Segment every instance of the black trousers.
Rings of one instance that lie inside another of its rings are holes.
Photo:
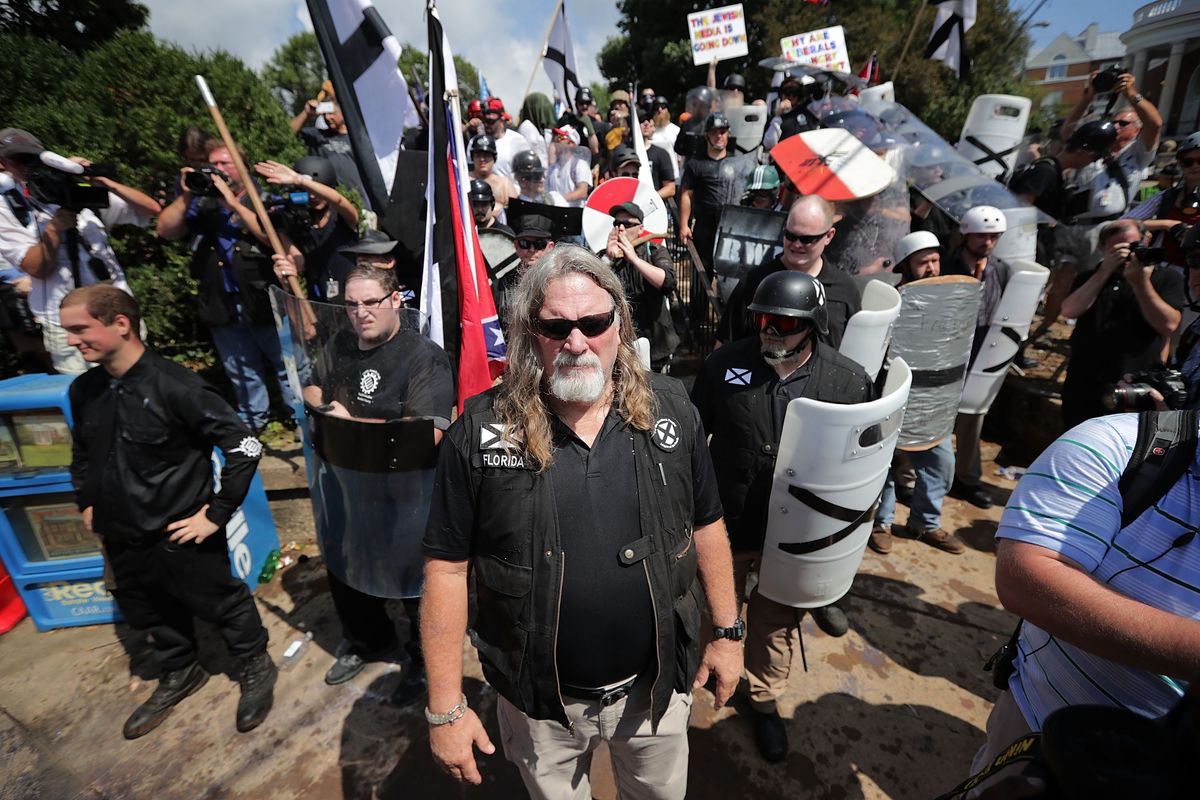
[[[327,573],[331,594],[337,615],[342,625],[344,636],[353,648],[362,654],[375,654],[394,646],[397,640],[394,624],[386,610],[387,599],[367,594],[351,587],[338,579],[331,573]],[[410,623],[410,639],[405,645],[406,652],[416,661],[422,661],[419,634],[419,598],[401,599]]]
[[[194,616],[218,626],[232,656],[242,658],[266,652],[268,637],[247,585],[231,573],[225,534],[222,528],[199,544],[176,545],[164,539],[141,547],[107,540],[105,546],[115,585],[113,593],[119,608],[130,626],[151,633],[156,659],[163,671],[179,670],[190,665],[196,660]]]

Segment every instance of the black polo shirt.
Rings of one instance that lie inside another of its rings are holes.
[[[628,500],[638,498],[633,433],[615,412],[611,412],[590,448],[565,425],[553,417],[555,453],[550,472],[565,563],[556,656],[560,683],[578,687],[606,686],[652,667],[656,643],[653,605],[643,564],[623,565],[617,556],[621,548],[640,536],[639,504]],[[692,456],[694,513],[697,528],[723,516],[704,431],[696,415],[696,445]]]
[[[825,290],[829,332],[820,339],[835,349],[840,346],[845,327],[851,317],[861,309],[861,293],[854,279],[848,273],[826,259],[817,278]],[[751,325],[747,309],[759,285],[768,276],[785,268],[778,254],[774,259],[752,270],[743,277],[732,293],[716,333],[716,338],[723,343],[728,343],[756,334]]]
[[[703,153],[687,160],[681,177],[680,189],[693,191],[692,212],[695,217],[707,216],[716,221],[725,205],[739,203],[744,191],[746,181],[757,164],[753,155],[749,154],[738,155],[730,154],[720,159],[712,159],[705,148]]]

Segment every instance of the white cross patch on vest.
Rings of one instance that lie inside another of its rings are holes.
[[[680,431],[678,423],[674,420],[669,418],[660,418],[654,425],[652,433],[653,442],[661,449],[667,452],[673,451],[678,445],[680,441]]]
[[[503,450],[514,449],[515,446],[507,425],[499,423],[482,423],[480,433],[480,450],[498,449]]]
[[[751,374],[751,369],[733,368],[727,368],[725,375],[725,382],[732,385],[747,386],[750,384]]]

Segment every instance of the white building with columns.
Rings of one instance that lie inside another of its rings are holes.
[[[1200,0],[1157,0],[1135,9],[1132,27],[1119,37],[1126,47],[1125,63],[1136,79],[1140,91],[1156,105],[1164,120],[1163,136],[1178,138],[1200,130]]]

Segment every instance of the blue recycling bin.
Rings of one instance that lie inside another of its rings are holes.
[[[87,530],[76,507],[69,473],[72,423],[67,392],[73,377],[59,375],[25,375],[0,382],[0,555],[38,630],[112,622],[120,618],[120,612],[105,586],[103,557],[97,537]],[[258,576],[271,551],[279,547],[278,537],[259,475],[255,476],[245,501],[226,528],[232,571],[254,590]],[[213,451],[214,482],[220,473],[219,451]]]

